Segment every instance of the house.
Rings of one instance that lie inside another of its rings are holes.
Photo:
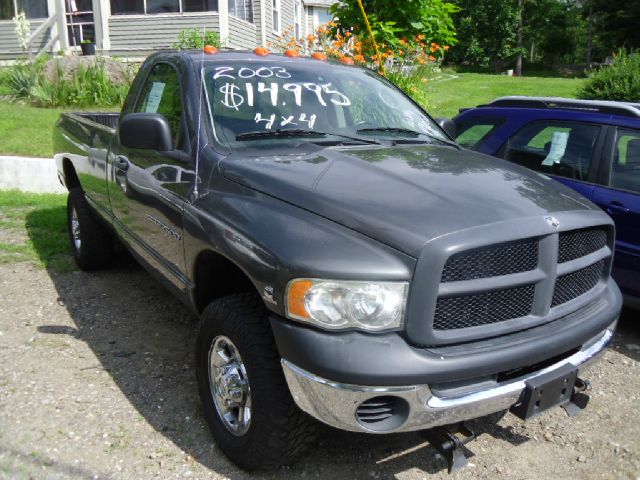
[[[15,31],[15,26],[12,18],[20,11],[24,11],[30,23],[29,53],[33,55],[42,52],[57,52],[77,49],[83,40],[95,41],[97,51],[107,55],[134,58],[143,57],[152,51],[170,47],[176,40],[180,30],[196,27],[217,31],[226,47],[238,49],[251,49],[274,41],[285,32],[292,32],[297,38],[302,39],[314,32],[315,28],[331,19],[328,9],[336,1],[328,0],[45,0],[0,0],[0,60],[13,60],[23,55]]]

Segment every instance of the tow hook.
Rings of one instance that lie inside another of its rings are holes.
[[[468,451],[470,457],[472,454],[465,445],[476,438],[475,433],[463,422],[442,426],[427,430],[421,431],[421,435],[444,457],[447,462],[449,475],[450,473],[460,470],[468,464],[467,456],[464,451]]]
[[[578,378],[576,379],[573,392],[568,402],[564,403],[562,406],[570,418],[575,416],[585,409],[588,404],[590,397],[585,393],[591,386],[590,380]]]

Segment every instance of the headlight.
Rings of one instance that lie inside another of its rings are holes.
[[[386,282],[339,281],[314,279],[295,279],[288,283],[286,309],[288,317],[313,324],[328,329],[337,329],[356,328],[374,331],[385,329],[398,328],[402,325],[409,283]]]

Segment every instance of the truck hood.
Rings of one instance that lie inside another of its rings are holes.
[[[467,228],[515,219],[545,215],[561,211],[598,209],[593,204],[578,194],[545,176],[493,157],[447,146],[403,146],[389,147],[343,147],[325,148],[314,153],[247,156],[246,152],[231,155],[221,162],[220,167],[225,178],[282,200],[332,220],[417,258],[426,242],[434,238]]]

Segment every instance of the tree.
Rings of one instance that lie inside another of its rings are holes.
[[[444,0],[405,0],[401,2],[393,2],[382,0],[363,0],[364,8],[372,28],[375,39],[379,44],[396,45],[404,38],[412,39],[419,35],[427,42],[432,42],[441,46],[448,46],[456,43],[456,32],[451,14],[457,11],[456,5]],[[356,0],[347,0],[333,5],[331,11],[337,19],[339,29],[345,31],[353,29],[354,33],[364,38],[368,37],[362,13]]]
[[[491,65],[496,72],[502,61],[512,58],[515,52],[516,41],[519,19],[519,13],[517,1],[511,0],[456,0],[460,10],[454,18],[458,34],[458,44],[452,51],[453,58],[460,62],[466,62],[474,65],[485,66]]]
[[[586,20],[583,16],[583,6],[574,0],[529,0],[525,2],[524,14],[525,22],[524,39],[529,51],[529,61],[534,62],[540,61],[549,66],[559,63],[570,63],[581,62],[585,57],[585,40],[587,36],[587,27]]]
[[[640,28],[638,28],[638,20],[640,17],[640,2],[636,0],[631,1],[627,0],[585,0],[586,6],[593,8],[594,24],[594,33],[597,37],[601,46],[609,52],[625,47],[629,49],[640,48]]]
[[[531,62],[542,62],[548,65],[560,62],[571,63],[575,62],[583,48],[582,40],[586,38],[586,20],[582,17],[583,7],[579,0],[486,0],[479,2],[472,0],[457,0],[461,10],[455,18],[458,29],[459,43],[452,53],[457,61],[483,66],[491,66],[497,71],[504,62],[514,62],[517,74],[521,74],[525,56]]]

